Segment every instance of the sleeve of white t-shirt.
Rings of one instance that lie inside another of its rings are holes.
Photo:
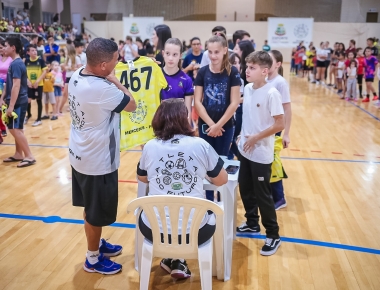
[[[208,65],[210,62],[209,56],[208,55],[208,51],[205,51],[203,54],[202,59],[200,65],[201,68]]]
[[[147,169],[146,165],[147,151],[149,150],[150,146],[151,143],[155,141],[154,140],[150,140],[152,141],[147,142],[144,147],[142,154],[139,161],[137,165],[137,175],[142,176],[147,176]]]
[[[205,149],[204,151],[206,156],[204,156],[206,161],[206,167],[207,175],[212,178],[213,178],[217,177],[222,169],[223,168],[224,162],[216,152],[212,146],[208,143],[202,139],[200,139]]]
[[[377,71],[377,76],[380,81],[380,66],[378,66]]]
[[[289,103],[291,102],[290,95],[289,85],[284,80],[277,88],[278,90],[281,95],[282,103],[284,104]]]
[[[82,65],[81,57],[78,55],[76,55],[75,59],[76,65],[77,67]]]
[[[124,109],[129,102],[130,101],[130,97],[126,95],[113,84],[109,82],[106,80],[104,80],[104,84],[103,93],[100,98],[99,103],[100,107],[103,109],[114,112],[119,113]]]
[[[276,89],[274,88],[269,91],[269,107],[272,118],[274,116],[283,115],[284,113],[281,99],[281,95],[279,91]]]

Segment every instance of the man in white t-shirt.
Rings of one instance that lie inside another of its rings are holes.
[[[68,86],[71,121],[71,126],[69,144],[69,158],[72,169],[72,191],[73,205],[84,207],[84,220],[88,249],[85,263],[83,267],[85,271],[106,274],[114,274],[121,271],[122,266],[111,261],[107,257],[115,256],[121,253],[122,247],[118,245],[113,245],[101,239],[102,227],[109,225],[116,221],[118,201],[118,169],[120,161],[119,145],[120,141],[120,131],[119,127],[121,111],[134,111],[136,107],[135,101],[130,93],[112,73],[118,61],[118,48],[115,42],[101,38],[96,38],[89,45],[87,51],[87,65],[73,73]]]
[[[124,47],[121,51],[120,53],[121,55],[124,59],[124,61],[134,60],[137,56],[138,58],[138,47],[137,45],[133,43],[132,37],[128,36],[127,35],[126,40]]]
[[[238,147],[241,154],[240,158],[239,187],[241,196],[246,213],[247,221],[237,228],[237,232],[247,232],[255,234],[260,233],[258,209],[260,210],[262,223],[266,230],[266,241],[260,252],[264,256],[274,255],[281,243],[278,223],[270,186],[271,170],[271,165],[274,159],[274,135],[284,129],[284,113],[280,93],[271,84],[267,83],[265,79],[273,63],[271,56],[266,52],[262,51],[258,51],[250,54],[247,59],[246,79],[250,83],[246,85],[244,92],[242,129]]]

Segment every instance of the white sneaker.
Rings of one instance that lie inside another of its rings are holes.
[[[38,126],[42,124],[42,121],[36,121],[31,125],[34,127]]]
[[[321,82],[321,83],[324,87],[326,85],[325,82]]]
[[[316,81],[316,84],[319,85],[321,83],[318,81]]]

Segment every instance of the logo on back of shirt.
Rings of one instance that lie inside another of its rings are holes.
[[[179,144],[179,139],[173,139],[171,142],[171,144]]]

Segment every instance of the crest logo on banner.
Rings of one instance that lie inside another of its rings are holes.
[[[298,46],[301,41],[303,41],[305,46],[308,46],[312,40],[314,19],[312,18],[285,18],[270,17],[268,20],[268,42],[271,47],[276,48],[289,48]]]

